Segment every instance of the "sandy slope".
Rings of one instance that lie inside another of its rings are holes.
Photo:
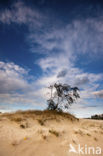
[[[97,146],[101,147],[102,150],[103,148],[103,122],[101,121],[83,119],[77,120],[73,117],[69,116],[69,117],[56,114],[47,113],[45,116],[45,113],[41,115],[41,113],[38,114],[32,113],[32,115],[27,113],[23,114],[21,113],[17,113],[12,115],[5,114],[7,115],[0,115],[0,156],[73,156],[84,155],[82,154],[69,153],[69,145],[72,144],[77,150],[79,144],[84,147],[87,146],[87,147],[92,146],[97,147]],[[92,153],[90,154],[83,154],[87,156],[89,155],[93,155]],[[101,156],[103,156],[103,150],[102,152]]]

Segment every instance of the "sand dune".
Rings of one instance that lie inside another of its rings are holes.
[[[90,155],[91,156],[92,154],[86,153],[88,154],[81,154],[70,152],[69,153],[70,145],[70,144],[77,149],[79,144],[84,147],[88,147],[92,146],[96,148],[97,146],[101,147],[102,150],[103,148],[103,123],[102,121],[83,119],[77,119],[73,116],[69,114],[53,112],[49,111],[34,111],[20,112],[19,110],[19,112],[11,114],[5,113],[7,114],[1,114],[0,117],[0,156],[73,156],[86,155],[86,156]],[[102,154],[98,154],[102,156],[103,156],[103,152]],[[97,155],[97,154],[95,154],[92,155]]]

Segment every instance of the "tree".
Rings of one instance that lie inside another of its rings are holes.
[[[76,99],[80,98],[79,93],[79,89],[76,87],[71,87],[71,86],[67,84],[56,83],[53,85],[51,85],[47,88],[49,88],[51,92],[50,98],[51,99],[47,100],[48,105],[47,109],[50,110],[64,111],[62,110],[64,109],[68,109],[70,105],[74,103],[76,100]]]

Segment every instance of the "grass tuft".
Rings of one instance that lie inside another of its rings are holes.
[[[91,136],[91,134],[89,133],[87,133],[87,136]]]
[[[99,140],[95,137],[94,140],[97,141]]]
[[[49,134],[50,133],[56,136],[57,137],[59,137],[59,132],[58,132],[54,130],[49,130]]]
[[[46,125],[44,124],[44,120],[38,119],[39,124],[42,126]]]
[[[47,136],[46,135],[42,135],[42,137],[45,141],[47,138]]]
[[[13,118],[12,116],[11,121],[20,122],[23,120],[21,117],[15,117]]]
[[[26,129],[25,125],[21,124],[20,127],[24,129],[25,127]]]
[[[19,144],[20,143],[16,140],[12,141],[11,145],[12,143],[12,146],[15,146]]]

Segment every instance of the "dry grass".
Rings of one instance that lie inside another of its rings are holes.
[[[99,141],[98,140],[95,136],[94,139],[95,141]]]
[[[100,125],[100,129],[102,129],[103,131],[103,125]]]
[[[13,145],[11,146],[15,146],[19,144],[20,143],[16,140],[13,140],[11,144]]]
[[[18,122],[16,123],[21,122],[28,119],[28,118],[32,118],[34,120],[38,120],[38,122],[42,125],[44,125],[44,121],[51,120],[59,121],[59,120],[64,118],[73,122],[76,121],[80,120],[76,118],[76,117],[69,113],[57,112],[58,111],[43,110],[45,111],[36,110],[20,111],[20,110],[14,113],[5,113],[1,115],[1,117],[5,117],[11,120],[11,121]]]
[[[28,122],[24,122],[20,124],[20,127],[23,128],[29,128],[29,126]]]
[[[26,129],[25,125],[21,124],[20,127],[24,129],[25,127]]]
[[[44,126],[45,125],[44,120],[38,119],[39,124],[42,126]]]
[[[99,133],[103,134],[103,131],[102,131]]]
[[[88,125],[91,127],[95,127],[95,125],[93,124]]]
[[[91,134],[89,133],[87,133],[87,136],[91,136]]]
[[[42,137],[45,141],[47,138],[47,136],[46,135],[42,135]]]
[[[13,117],[15,118],[11,117],[11,121],[20,122],[23,120],[21,117]]]
[[[73,138],[72,141],[75,145],[76,143],[76,142]]]
[[[78,134],[78,131],[76,130],[73,132],[76,134]]]
[[[56,136],[57,137],[59,137],[59,132],[58,132],[54,130],[49,130],[49,134],[50,133]]]
[[[94,130],[95,133],[97,133],[97,130]]]
[[[76,134],[78,134],[82,136],[84,135],[83,131],[80,129],[73,132]]]

